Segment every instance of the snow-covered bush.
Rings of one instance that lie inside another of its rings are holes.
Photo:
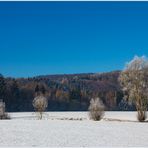
[[[7,120],[11,119],[9,115],[7,115],[9,114],[5,112],[1,117],[0,115],[0,120]]]
[[[93,99],[93,97],[90,102],[89,111],[89,115],[90,119],[97,121],[102,119],[104,115],[104,107],[103,102],[99,99],[101,98],[97,98]]]
[[[44,96],[40,95],[40,96],[35,97],[33,101],[33,105],[36,111],[39,112],[39,119],[42,119],[43,112],[44,112],[48,105],[48,101],[47,100]]]
[[[0,102],[0,117],[1,121],[3,119],[10,119],[9,115],[5,112],[5,104],[1,99]]]

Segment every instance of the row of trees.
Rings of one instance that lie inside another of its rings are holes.
[[[71,108],[76,105],[80,110],[85,106],[85,110],[89,109],[92,113],[91,116],[96,120],[102,117],[96,117],[96,112],[98,109],[102,112],[104,108],[102,104],[105,104],[106,108],[109,109],[111,105],[113,107],[124,102],[127,102],[127,106],[130,106],[129,102],[135,107],[138,113],[138,120],[143,122],[146,118],[146,113],[148,106],[148,60],[144,57],[138,57],[136,56],[133,60],[128,63],[123,71],[118,76],[115,72],[109,80],[108,75],[104,74],[96,74],[78,75],[70,76],[62,78],[58,76],[52,76],[52,79],[47,77],[38,77],[30,79],[15,79],[9,78],[5,79],[1,74],[0,77],[0,95],[8,107],[10,112],[14,110],[19,112],[25,106],[24,101],[27,101],[27,107],[32,106],[32,97],[36,96],[33,101],[33,105],[36,110],[40,112],[40,115],[47,107],[49,101],[49,107],[53,105],[52,102],[57,101],[56,99],[58,98],[59,107],[64,101],[64,107],[72,104]],[[89,102],[91,97],[100,97],[102,102],[98,99],[92,99],[90,103],[91,105],[89,108]],[[123,89],[121,89],[118,85],[119,81]],[[114,76],[117,75],[118,77]]]

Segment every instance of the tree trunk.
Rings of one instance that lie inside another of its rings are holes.
[[[146,118],[146,112],[142,110],[139,110],[138,113],[138,119],[140,122],[144,122]]]
[[[137,100],[136,107],[138,113],[137,117],[140,122],[141,122],[145,121],[146,117],[146,112],[144,107],[143,106],[142,101],[139,97]]]
[[[40,112],[40,120],[42,120],[42,112]]]

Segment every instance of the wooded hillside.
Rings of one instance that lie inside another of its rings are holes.
[[[11,78],[5,78],[0,74],[0,97],[6,104],[6,111],[33,111],[32,101],[34,98],[36,93],[40,92],[44,93],[48,100],[48,106],[47,110],[50,111],[86,111],[89,105],[90,99],[94,97],[100,97],[105,105],[107,110],[129,110],[134,109],[129,107],[123,100],[123,94],[120,86],[118,80],[119,75],[121,71],[114,71],[114,72],[95,74],[96,73],[77,74],[55,75],[38,76],[31,78],[21,78],[17,79]]]

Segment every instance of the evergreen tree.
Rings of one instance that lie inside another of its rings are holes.
[[[6,91],[6,85],[4,77],[0,74],[0,99],[4,100],[5,99]]]
[[[40,89],[41,92],[44,96],[46,91],[44,86],[42,85]]]
[[[38,96],[39,94],[39,85],[37,84],[35,88],[35,95]]]
[[[21,105],[20,94],[17,82],[16,80],[13,80],[11,88],[11,93],[12,97],[11,98],[9,106],[10,104],[10,111],[15,111],[13,110],[17,111],[20,111],[21,109]]]

